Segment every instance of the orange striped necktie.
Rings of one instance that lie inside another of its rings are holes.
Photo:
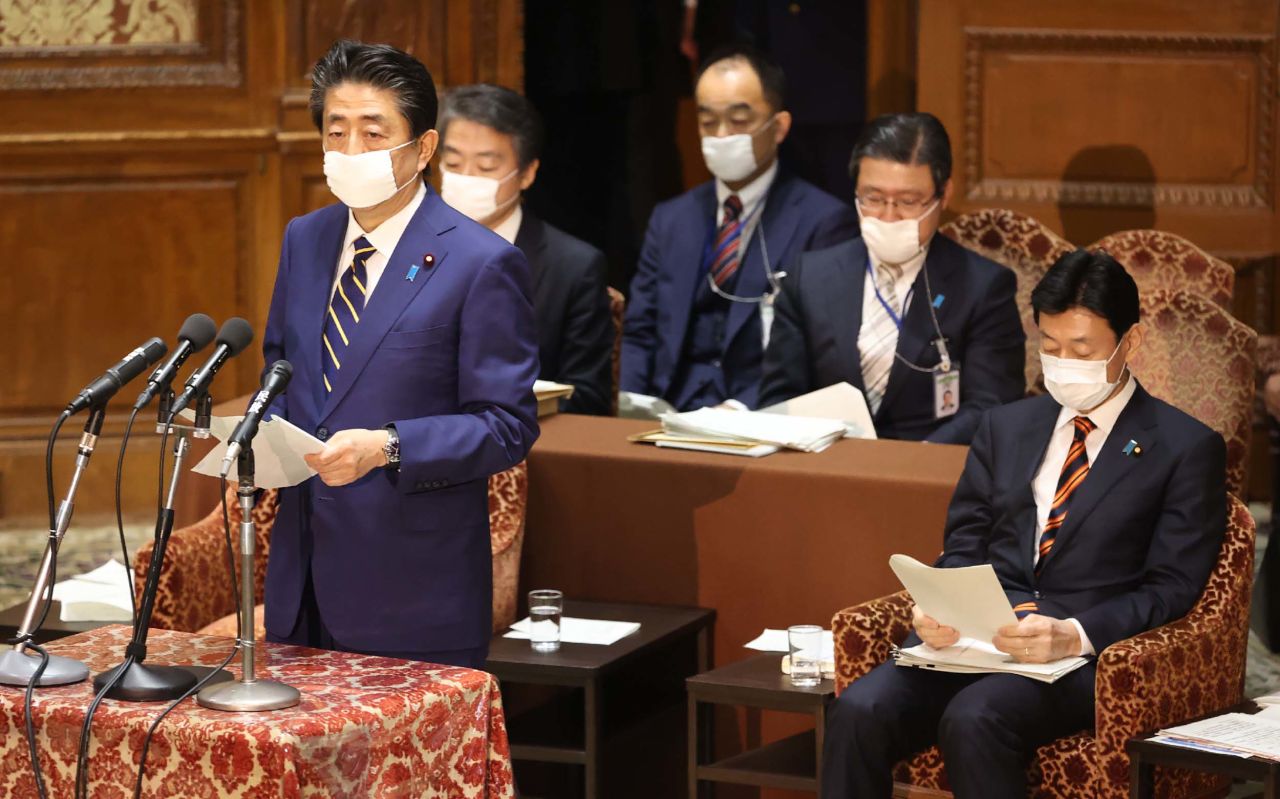
[[[1055,494],[1044,528],[1039,545],[1039,558],[1034,572],[1039,575],[1055,542],[1057,533],[1064,523],[1070,500],[1088,475],[1090,467],[1085,442],[1089,433],[1096,429],[1096,425],[1086,416],[1076,416],[1073,420],[1074,432],[1072,442],[1061,471]]]
[[[331,392],[346,353],[367,301],[368,276],[366,261],[376,250],[363,235],[354,240],[354,255],[352,264],[340,276],[329,305],[322,335],[324,348],[322,367],[323,380],[327,393]]]

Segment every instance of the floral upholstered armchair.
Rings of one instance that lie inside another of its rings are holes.
[[[227,570],[221,506],[198,523],[176,530],[170,538],[160,576],[152,627],[231,636],[236,634],[233,591]],[[489,507],[493,561],[493,622],[495,632],[508,626],[515,620],[520,557],[523,543],[528,486],[528,465],[524,462],[489,479]],[[254,510],[256,529],[255,566],[255,626],[258,641],[263,639],[263,593],[270,535],[279,502],[276,490],[264,490]],[[242,518],[233,487],[227,495],[234,560],[239,568],[239,543],[237,529]],[[135,553],[134,567],[140,592],[154,544],[148,542]]]
[[[1095,727],[1041,746],[1029,770],[1030,795],[1039,799],[1119,799],[1129,796],[1127,739],[1227,708],[1242,701],[1254,554],[1254,522],[1246,507],[1235,496],[1228,496],[1228,526],[1217,563],[1199,600],[1184,618],[1105,648],[1097,662]],[[838,691],[888,659],[891,645],[902,641],[910,629],[912,601],[904,591],[839,611],[833,618]],[[940,752],[934,747],[898,764],[894,778],[903,785],[944,792],[948,784]],[[1227,783],[1200,772],[1162,770],[1158,772],[1156,795],[1173,799],[1200,796]]]

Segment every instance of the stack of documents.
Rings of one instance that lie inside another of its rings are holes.
[[[113,559],[93,571],[54,584],[53,599],[61,603],[60,617],[62,621],[117,621],[128,622],[132,620],[131,596],[133,588],[132,573],[117,560]]]
[[[663,415],[662,420],[664,434],[697,438],[710,437],[729,441],[777,447],[806,452],[820,452],[846,434],[846,424],[838,420],[791,417],[769,413],[709,408],[703,408],[691,412]]]
[[[1280,716],[1271,705],[1256,714],[1230,713],[1162,730],[1152,740],[1172,745],[1242,757],[1256,756],[1280,761]]]
[[[584,619],[565,616],[561,618],[560,631],[560,642],[567,643],[602,645],[610,645],[640,630],[640,623],[617,621]],[[533,622],[527,617],[512,625],[511,630],[503,637],[515,639],[529,639]]]
[[[840,420],[846,425],[846,438],[877,439],[871,415],[863,393],[847,382],[843,382],[761,409],[762,412],[797,417]]]
[[[1021,663],[996,649],[990,642],[1001,628],[1018,622],[991,564],[958,568],[932,568],[906,555],[894,554],[888,563],[922,612],[958,632],[961,638],[955,645],[937,650],[925,644],[894,651],[895,665],[962,673],[1011,673],[1050,683],[1088,662],[1084,657],[1070,657],[1042,664]]]
[[[558,413],[560,400],[567,399],[574,394],[575,386],[543,380],[535,380],[533,389],[537,403],[537,416],[540,418]]]

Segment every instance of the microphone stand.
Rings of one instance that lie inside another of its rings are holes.
[[[300,701],[300,694],[297,689],[277,681],[255,679],[254,581],[256,532],[252,514],[255,503],[256,491],[254,484],[254,458],[251,442],[239,454],[237,463],[238,477],[238,496],[242,514],[240,529],[241,538],[240,617],[240,643],[242,655],[242,678],[238,681],[215,684],[202,689],[197,696],[197,701],[201,706],[216,710],[245,712],[277,710],[297,705]]]
[[[60,544],[68,528],[74,509],[74,500],[101,431],[105,415],[105,403],[91,408],[78,449],[74,472],[66,496],[59,505],[54,528],[49,531],[49,538],[28,604],[17,632],[18,636],[24,638],[36,631],[37,615],[42,604],[54,565],[56,547]],[[0,655],[0,684],[26,686],[40,662],[40,657],[27,654],[25,643],[20,643]],[[88,678],[89,668],[78,660],[50,654],[48,664],[35,685],[43,687],[76,683]]]
[[[174,502],[184,460],[189,448],[188,432],[194,429],[184,425],[169,424],[175,436],[173,466],[166,503],[157,516],[155,541],[131,642],[126,649],[126,659],[121,665],[96,675],[93,688],[98,691],[115,679],[113,687],[105,694],[108,698],[130,701],[159,701],[177,699],[193,687],[199,677],[213,670],[207,667],[145,665],[146,645],[158,587],[159,575],[168,541],[174,526]],[[207,395],[198,399],[198,407],[211,407],[212,401]],[[207,415],[203,434],[208,435]],[[201,432],[197,427],[194,432],[198,438]],[[197,426],[201,422],[197,410]],[[226,672],[224,679],[230,679],[230,674]],[[118,680],[115,675],[123,670]]]

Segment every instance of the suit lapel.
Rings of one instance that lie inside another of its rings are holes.
[[[937,354],[930,344],[937,336],[930,311],[929,293],[926,289],[926,269],[934,298],[949,293],[953,267],[953,262],[942,237],[935,235],[923,267],[914,282],[911,291],[911,303],[903,320],[896,349],[901,358],[895,357],[881,405],[882,410],[893,406],[896,397],[913,371],[902,359],[927,368],[937,363]],[[941,323],[944,312],[943,308],[936,308],[936,312]],[[951,308],[944,302],[944,308]]]
[[[447,251],[437,237],[453,226],[445,220],[440,225],[434,224],[433,212],[440,200],[436,193],[429,191],[397,244],[362,314],[343,359],[346,366],[338,372],[337,379],[323,405],[320,421],[326,419],[340,403],[369,361],[377,347],[395,322],[418,294],[445,265]],[[411,266],[418,266],[420,270],[413,281],[406,280],[406,274]],[[434,266],[424,268],[424,254],[434,255]]]
[[[661,304],[671,309],[671,326],[664,337],[670,364],[679,363],[690,318],[697,295],[698,281],[704,279],[703,252],[714,236],[716,208],[714,182],[709,182],[693,190],[691,198],[692,218],[683,224],[677,224],[673,232],[670,252],[662,257],[673,259],[676,263],[670,271],[671,281],[667,286],[665,294],[660,290]]]
[[[302,332],[300,340],[302,351],[298,360],[313,376],[311,382],[316,388],[315,407],[319,408],[324,402],[322,338],[327,311],[347,228],[349,216],[346,206],[335,205],[331,217],[324,221],[314,241],[313,256],[300,265],[307,277],[292,282],[299,292],[297,329]]]
[[[832,330],[838,363],[848,365],[847,382],[861,390],[865,390],[862,374],[858,337],[862,321],[861,317],[864,302],[865,276],[868,254],[864,243],[858,238],[849,251],[853,256],[839,263],[826,296],[828,305],[826,318],[833,321]]]
[[[524,208],[522,212],[522,220],[514,244],[519,249],[524,253],[530,266],[533,292],[535,296],[542,282],[546,268],[544,261],[543,254],[546,244],[544,222]]]
[[[1037,520],[1033,483],[1053,434],[1061,406],[1046,396],[1036,401],[1039,406],[1034,411],[1030,434],[1019,438],[1015,457],[1014,486],[1015,501],[1010,503],[1016,515],[1012,522],[1018,535],[1019,549],[1026,556],[1022,561],[1027,585],[1034,585],[1034,557]]]
[[[767,248],[770,258],[769,266],[776,270],[784,268],[777,260],[782,258],[800,225],[796,218],[795,204],[797,199],[790,190],[790,181],[779,171],[766,197],[760,220],[749,242],[734,293],[738,296],[754,298],[764,295],[769,287],[763,250]],[[732,302],[729,309],[723,346],[726,352],[740,331],[749,320],[759,319],[759,306],[755,303]],[[760,246],[762,238],[766,247]]]
[[[1123,453],[1124,448],[1131,439],[1139,442],[1148,454],[1158,444],[1154,406],[1145,390],[1139,384],[1129,403],[1122,412],[1090,469],[1088,475],[1072,497],[1067,507],[1066,518],[1045,561],[1046,567],[1058,551],[1067,546],[1103,498],[1136,467],[1140,459]]]

